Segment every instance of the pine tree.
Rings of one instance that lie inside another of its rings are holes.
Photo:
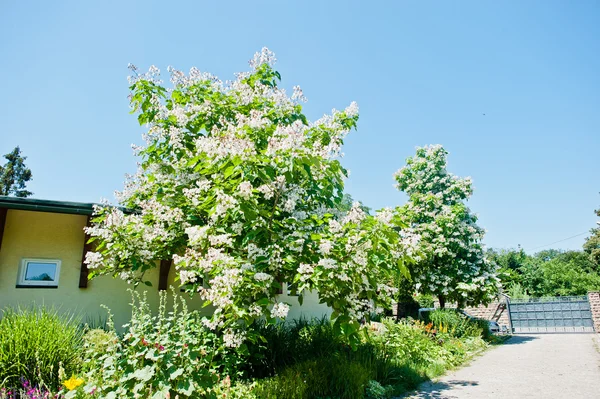
[[[22,156],[20,148],[17,146],[9,153],[3,156],[8,160],[6,164],[0,166],[0,195],[8,196],[12,195],[23,198],[34,194],[30,191],[26,190],[26,183],[32,179],[32,172],[24,163],[27,157]]]

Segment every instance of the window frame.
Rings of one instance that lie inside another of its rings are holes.
[[[60,275],[61,263],[60,259],[27,258],[22,258],[21,263],[19,269],[17,280],[17,288],[58,288]],[[55,264],[55,279],[51,281],[25,280],[27,269],[29,263],[36,263]]]

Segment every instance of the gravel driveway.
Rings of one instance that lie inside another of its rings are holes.
[[[437,380],[423,384],[420,391],[407,396],[409,398],[468,399],[500,398],[505,399],[545,398],[596,399],[600,398],[600,353],[598,352],[599,338],[598,334],[540,334],[538,335],[520,335],[512,337],[501,346],[490,350],[467,366]]]

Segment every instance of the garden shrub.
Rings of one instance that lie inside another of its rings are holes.
[[[57,390],[59,383],[58,374],[60,364],[68,374],[76,372],[80,364],[83,331],[79,326],[79,322],[73,314],[61,313],[54,308],[32,307],[4,308],[0,323],[0,387],[9,388],[21,387],[24,381],[31,386],[46,386],[53,390]]]
[[[189,312],[184,301],[174,294],[172,310],[167,312],[167,293],[161,292],[158,314],[153,315],[145,296],[132,291],[132,317],[125,334],[121,339],[114,339],[114,335],[95,330],[86,336],[85,386],[81,388],[85,393],[95,392],[103,398],[126,398],[173,397],[209,397],[224,380],[230,381],[229,375],[235,375],[244,346],[237,348],[235,352],[227,346],[226,334],[219,334],[204,327],[202,320],[196,312]]]
[[[429,294],[418,294],[415,299],[419,304],[420,308],[433,308],[434,306],[434,299],[433,295]]]
[[[390,398],[393,393],[393,387],[389,386],[383,386],[378,382],[374,380],[370,380],[367,385],[365,396],[366,399],[383,399]]]
[[[438,333],[447,334],[453,337],[459,338],[468,336],[472,337],[481,336],[482,332],[481,323],[467,317],[454,309],[437,309],[429,313],[429,319],[437,329]],[[486,322],[485,330],[489,329]]]

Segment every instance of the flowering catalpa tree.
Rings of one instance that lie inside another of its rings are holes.
[[[472,182],[470,178],[460,178],[447,172],[446,165],[447,151],[440,145],[417,148],[416,155],[407,159],[407,165],[395,173],[397,188],[407,193],[409,200],[400,210],[411,231],[420,236],[420,253],[422,257],[411,269],[411,275],[418,293],[438,295],[442,308],[447,300],[462,304],[476,304],[489,301],[498,291],[500,285],[494,265],[487,261],[482,243],[485,231],[476,224],[477,218],[464,203],[472,194]]]
[[[155,267],[157,259],[173,259],[180,283],[215,307],[213,316],[203,321],[208,328],[224,331],[228,346],[239,346],[243,343],[246,328],[256,317],[264,317],[270,322],[287,316],[289,305],[275,300],[282,282],[294,283],[299,294],[315,289],[322,301],[330,306],[339,331],[352,336],[358,329],[359,321],[388,304],[394,289],[388,284],[409,259],[407,245],[393,228],[393,213],[385,210],[375,217],[366,214],[356,202],[346,214],[335,212],[342,200],[346,171],[338,161],[344,137],[358,123],[357,103],[310,123],[302,112],[300,102],[305,101],[301,88],[295,86],[291,98],[277,85],[281,75],[273,69],[274,54],[265,48],[250,63],[252,71],[238,74],[235,81],[224,83],[214,76],[192,68],[188,75],[170,68],[172,88],[162,87],[156,67],[142,75],[133,67],[131,103],[140,123],[149,126],[145,147],[136,149],[142,160],[137,174],[129,179],[123,192],[117,194],[121,204],[131,212],[108,206],[98,208],[94,225],[86,231],[98,241],[98,250],[87,254],[86,261],[93,274],[112,274],[132,282],[142,282],[144,272]]]

